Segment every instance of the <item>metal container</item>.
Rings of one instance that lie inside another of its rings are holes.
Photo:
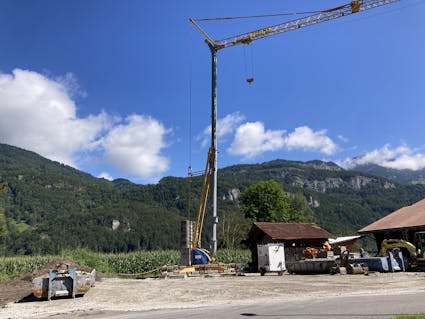
[[[284,243],[272,243],[274,244],[257,245],[258,257],[258,269],[263,276],[267,272],[277,272],[280,276],[286,269],[285,260]]]
[[[388,252],[387,257],[370,257],[356,258],[349,262],[363,263],[368,266],[370,271],[385,272],[405,271],[406,266],[405,265],[405,260],[401,252],[398,252],[395,256],[392,252]]]
[[[292,273],[303,274],[322,274],[326,273],[329,274],[331,269],[335,264],[335,260],[326,258],[316,258],[312,259],[308,259],[296,261],[291,263],[287,263],[287,268],[288,272]]]
[[[69,269],[67,266],[49,270],[48,276],[37,277],[33,279],[33,295],[38,298],[45,298],[49,300],[54,297],[72,297],[74,298],[78,295],[84,295],[95,283],[96,272],[94,269],[89,273],[83,271],[79,271],[74,268]]]

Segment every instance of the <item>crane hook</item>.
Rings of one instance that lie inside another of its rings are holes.
[[[251,84],[254,80],[254,79],[255,78],[251,77],[246,79],[247,83]]]

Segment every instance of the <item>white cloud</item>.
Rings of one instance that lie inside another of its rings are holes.
[[[350,140],[348,138],[342,135],[338,135],[337,138],[341,141],[345,143],[346,143]]]
[[[326,135],[326,130],[322,130],[314,132],[312,129],[306,126],[296,128],[293,132],[289,134],[286,140],[286,146],[289,150],[298,149],[302,149],[306,151],[317,151],[324,154],[329,155],[336,153],[337,148],[336,144]]]
[[[124,124],[121,124],[111,129],[102,141],[105,155],[105,160],[116,169],[125,174],[135,176],[157,176],[169,169],[169,160],[160,154],[161,151],[166,145],[163,138],[170,132],[160,122],[150,117],[135,115],[127,117]]]
[[[357,165],[372,164],[376,164],[384,167],[396,169],[404,169],[417,170],[425,168],[425,154],[418,153],[418,150],[412,149],[406,145],[402,145],[392,149],[391,146],[387,144],[380,148],[367,153],[357,158],[347,159],[340,164],[348,168],[352,168]]]
[[[245,118],[245,117],[238,112],[227,115],[223,118],[217,120],[216,126],[217,132],[216,132],[218,140],[224,137],[234,133],[237,127]],[[196,140],[202,140],[201,144],[203,148],[210,144],[211,138],[211,126],[210,124]]]
[[[114,179],[110,174],[106,172],[103,172],[99,174],[98,177],[99,178],[103,178],[110,181],[113,181]]]
[[[164,172],[168,169],[168,160],[159,154],[166,146],[163,139],[169,131],[153,118],[134,115],[123,120],[119,118],[111,116],[104,112],[82,118],[77,116],[77,106],[70,96],[75,95],[85,96],[72,73],[62,77],[49,78],[36,72],[26,70],[16,69],[10,74],[0,74],[0,142],[34,151],[47,158],[77,167],[78,163],[87,162],[87,157],[99,162],[101,157],[113,166],[118,174],[130,174],[143,179],[150,178]]]
[[[88,93],[84,91],[80,86],[77,79],[74,75],[74,74],[69,72],[62,76],[58,76],[54,78],[55,81],[63,85],[67,89],[67,93],[71,96],[77,96],[86,97]]]
[[[286,134],[286,130],[267,130],[262,122],[251,122],[241,123],[246,119],[241,113],[236,112],[227,115],[217,121],[217,137],[220,141],[219,145],[223,145],[224,137],[234,134],[233,141],[227,150],[230,155],[239,156],[248,159],[257,157],[268,151],[276,151],[285,149],[290,150],[300,150],[318,152],[327,155],[332,155],[339,149],[334,141],[326,135],[327,131],[325,130],[314,131],[307,126],[302,126],[295,129],[292,133]],[[211,135],[211,124],[196,138],[201,141],[202,148],[206,146],[210,143]],[[348,141],[345,137],[341,135],[337,137],[343,141]]]
[[[266,130],[263,123],[259,122],[250,122],[242,125],[237,129],[234,140],[228,151],[231,155],[243,156],[245,158],[254,158],[268,151],[276,151],[286,149],[293,150],[316,151],[328,155],[335,153],[337,149],[336,145],[326,134],[326,130],[314,131],[310,128],[306,126],[296,128],[293,132],[286,135],[284,130]]]
[[[263,123],[259,122],[248,122],[238,127],[232,144],[228,150],[229,154],[242,156],[246,158],[253,158],[267,151],[275,151],[283,148],[285,144],[284,131],[280,130],[265,130]]]
[[[90,150],[95,146],[95,142],[101,132],[109,125],[110,119],[105,113],[89,116],[85,118],[77,118],[76,113],[76,106],[67,93],[67,89],[62,83],[49,79],[38,73],[19,69],[15,69],[12,74],[0,74],[0,136],[1,142],[32,150],[50,159],[76,166],[77,156],[76,151]]]

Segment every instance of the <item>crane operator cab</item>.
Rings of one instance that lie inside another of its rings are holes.
[[[415,235],[415,241],[417,252],[417,256],[418,258],[422,258],[424,257],[425,245],[425,232],[416,232]]]

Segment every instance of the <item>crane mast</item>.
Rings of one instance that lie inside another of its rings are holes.
[[[198,210],[198,212],[195,224],[192,241],[192,248],[201,248],[201,241],[202,227],[204,219],[207,204],[208,196],[210,192],[211,182],[211,169],[213,165],[212,163],[213,157],[213,153],[211,149],[209,149],[205,170],[203,177],[200,200]]]
[[[216,231],[218,222],[217,211],[217,137],[216,133],[217,111],[217,52],[222,49],[241,44],[249,44],[254,41],[263,38],[299,29],[364,11],[400,1],[401,0],[354,0],[347,4],[326,10],[319,11],[315,14],[283,23],[263,28],[220,40],[213,40],[199,25],[196,21],[200,20],[190,18],[189,20],[200,33],[205,37],[205,41],[209,47],[211,52],[212,81],[211,84],[211,145],[208,156],[209,169],[206,173],[211,184],[210,188],[213,197],[212,210],[213,223],[212,236],[212,257],[216,255],[217,247],[217,242]],[[203,220],[203,215],[199,224],[197,221],[197,228],[202,228]],[[200,236],[193,240],[193,244],[199,244]],[[205,214],[205,207],[203,207],[198,214]],[[199,236],[202,229],[198,229]],[[205,195],[208,196],[208,190]]]

